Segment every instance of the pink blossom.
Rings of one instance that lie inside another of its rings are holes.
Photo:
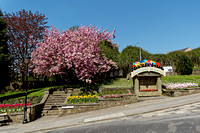
[[[170,89],[181,89],[191,87],[195,87],[199,85],[195,83],[169,83],[164,85],[167,87],[165,88]]]
[[[73,68],[76,74],[79,79],[88,83],[91,83],[94,76],[98,73],[106,72],[113,68],[117,68],[116,63],[109,60],[103,55],[102,55],[100,50],[98,46],[99,42],[106,40],[111,42],[114,37],[115,29],[111,34],[105,29],[102,33],[100,28],[92,26],[86,27],[88,26],[82,26],[75,31],[71,30],[67,30],[64,32],[60,32],[54,28],[45,31],[44,40],[41,42],[37,43],[37,47],[32,53],[32,60],[31,58],[32,65],[30,66],[37,75],[45,75],[49,76],[57,74],[65,73],[65,69]],[[117,45],[112,43],[113,47],[117,47]]]

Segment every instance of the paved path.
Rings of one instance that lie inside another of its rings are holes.
[[[163,113],[158,111],[160,111],[168,109],[172,109],[175,107],[183,106],[184,105],[188,105],[196,103],[196,105],[200,106],[200,93],[196,94],[178,97],[161,97],[161,99],[150,99],[146,101],[130,104],[122,106],[115,107],[104,109],[88,112],[82,113],[66,116],[61,117],[51,116],[46,116],[39,119],[35,121],[25,124],[13,124],[6,126],[0,127],[0,132],[7,133],[11,133],[16,132],[14,133],[33,132],[41,132],[49,130],[58,128],[75,126],[79,125],[83,125],[86,123],[92,123],[98,121],[102,121],[117,118],[126,116],[143,115],[146,117],[154,115],[153,112],[156,112],[157,116],[158,115]]]

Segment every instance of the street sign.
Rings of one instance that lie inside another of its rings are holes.
[[[173,72],[172,66],[165,66],[167,67],[163,67],[164,71],[167,72]]]

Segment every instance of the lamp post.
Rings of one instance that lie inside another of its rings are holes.
[[[25,59],[26,69],[26,81],[27,83],[25,95],[25,100],[24,113],[24,117],[23,124],[24,124],[28,123],[27,118],[27,95],[28,85],[29,87],[28,82],[28,78],[29,74],[28,69],[28,65],[30,62],[31,57],[29,56],[28,55]]]

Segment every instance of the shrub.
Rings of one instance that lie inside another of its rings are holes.
[[[175,65],[176,67],[176,72],[179,74],[184,75],[188,75],[192,74],[192,72],[194,65],[192,61],[191,62],[191,58],[190,60],[186,55],[182,55],[181,57]]]

